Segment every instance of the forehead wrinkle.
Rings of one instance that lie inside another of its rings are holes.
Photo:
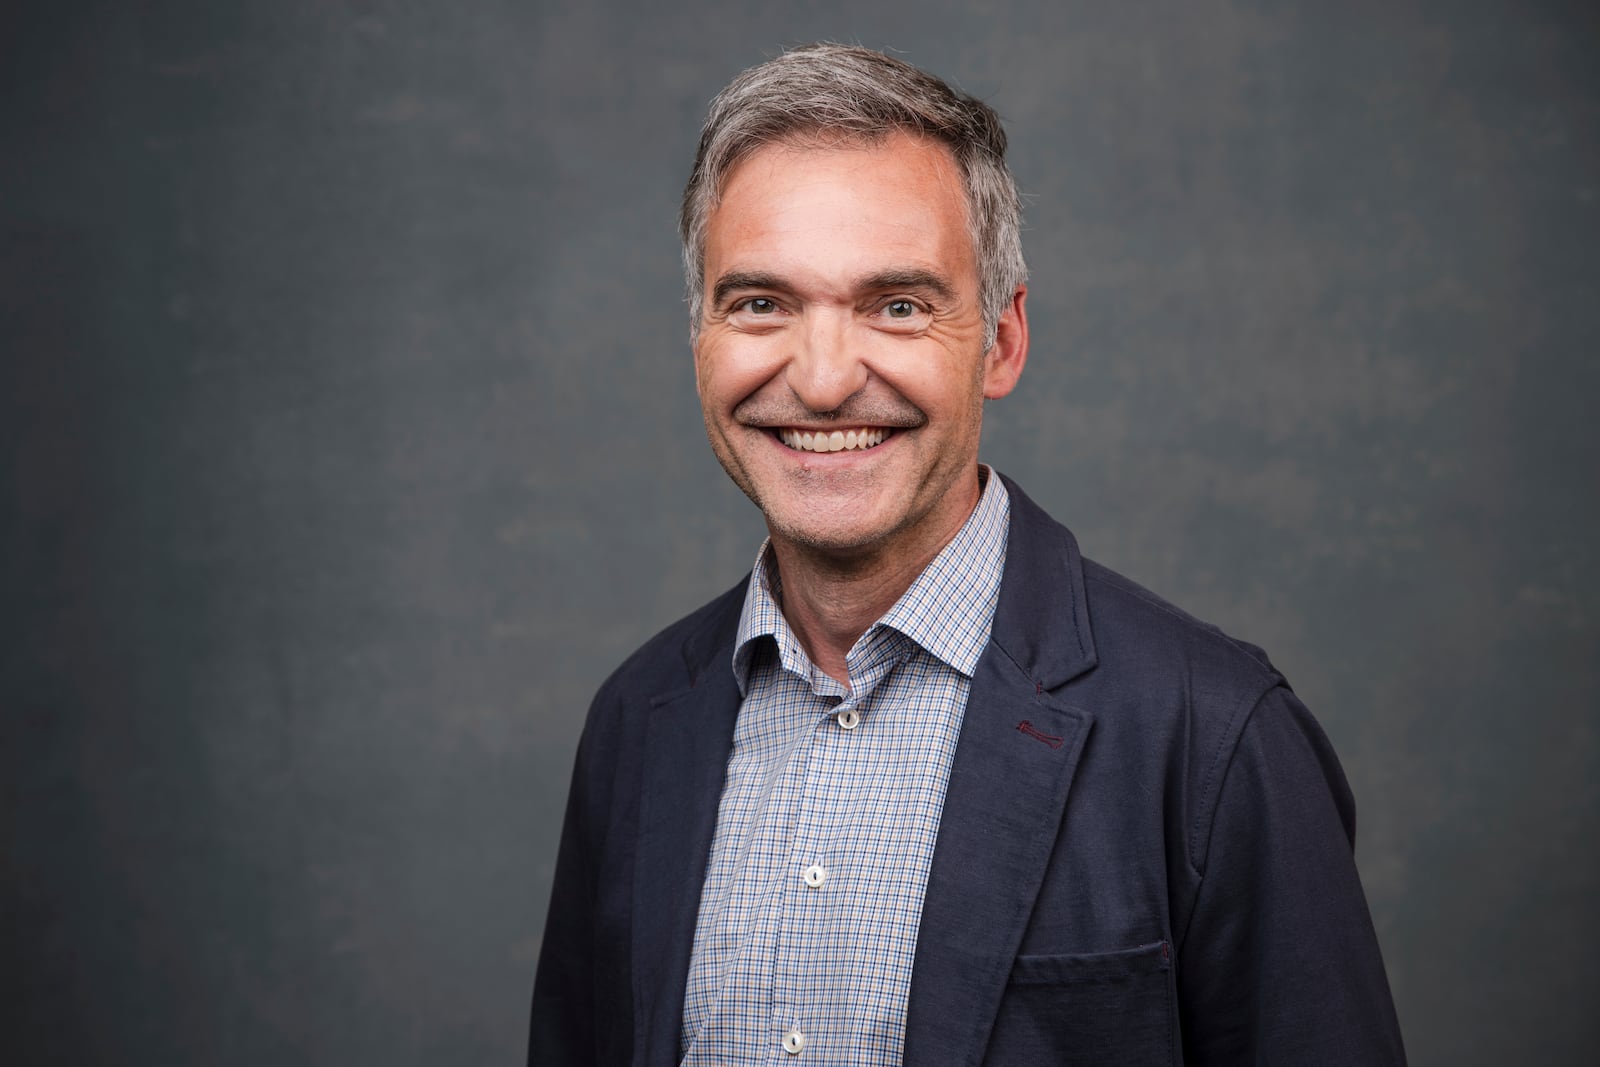
[[[827,187],[838,181],[836,176],[806,172],[811,160],[830,160],[847,172],[858,171],[884,159],[900,156],[920,175],[931,181],[961,215],[961,233],[976,254],[977,244],[973,242],[971,209],[962,166],[948,145],[929,137],[901,129],[866,138],[854,136],[819,141],[802,136],[786,138],[759,146],[741,157],[722,177],[721,186],[706,215],[707,240],[735,185],[753,182],[758,189],[767,186],[772,178],[793,181],[800,190],[815,186]],[[920,230],[923,223],[910,223],[913,229]],[[798,179],[794,177],[797,168],[803,173]]]

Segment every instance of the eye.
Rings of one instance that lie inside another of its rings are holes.
[[[757,315],[768,315],[774,313],[778,310],[778,306],[773,299],[762,297],[753,297],[741,302],[739,309],[745,310]]]
[[[913,317],[917,312],[917,306],[908,300],[900,299],[889,302],[884,309],[886,315],[893,319],[907,319]]]

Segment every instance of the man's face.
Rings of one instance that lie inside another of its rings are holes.
[[[804,143],[768,145],[733,170],[707,228],[701,329],[695,347],[697,383],[710,442],[725,470],[763,511],[773,538],[842,558],[899,549],[932,556],[962,525],[978,497],[977,456],[984,397],[1002,397],[1014,386],[1027,353],[1021,289],[1001,319],[997,343],[985,354],[977,268],[959,170],[947,148],[901,133],[878,144],[823,148]]]

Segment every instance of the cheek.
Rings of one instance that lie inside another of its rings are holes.
[[[717,399],[717,394],[722,375],[715,350],[709,347],[697,346],[695,354],[694,365],[696,389],[704,405],[714,403]]]
[[[757,391],[778,373],[775,364],[765,356],[761,349],[748,344],[732,345],[712,343],[698,348],[696,356],[696,386],[703,405],[721,411],[730,410]]]
[[[940,349],[919,353],[919,359],[901,361],[881,376],[904,397],[930,416],[968,420],[975,409],[981,409],[984,377],[984,364],[981,356],[967,352],[955,352]]]

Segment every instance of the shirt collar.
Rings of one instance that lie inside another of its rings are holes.
[[[958,532],[881,619],[862,636],[863,643],[881,626],[895,629],[969,679],[989,639],[1004,566],[1009,520],[1009,498],[1000,478],[987,466],[979,465],[985,484],[976,507]],[[772,637],[783,668],[815,683],[819,675],[779,608],[782,582],[768,538],[758,552],[739,621],[732,666],[741,694],[745,693],[759,638]]]

